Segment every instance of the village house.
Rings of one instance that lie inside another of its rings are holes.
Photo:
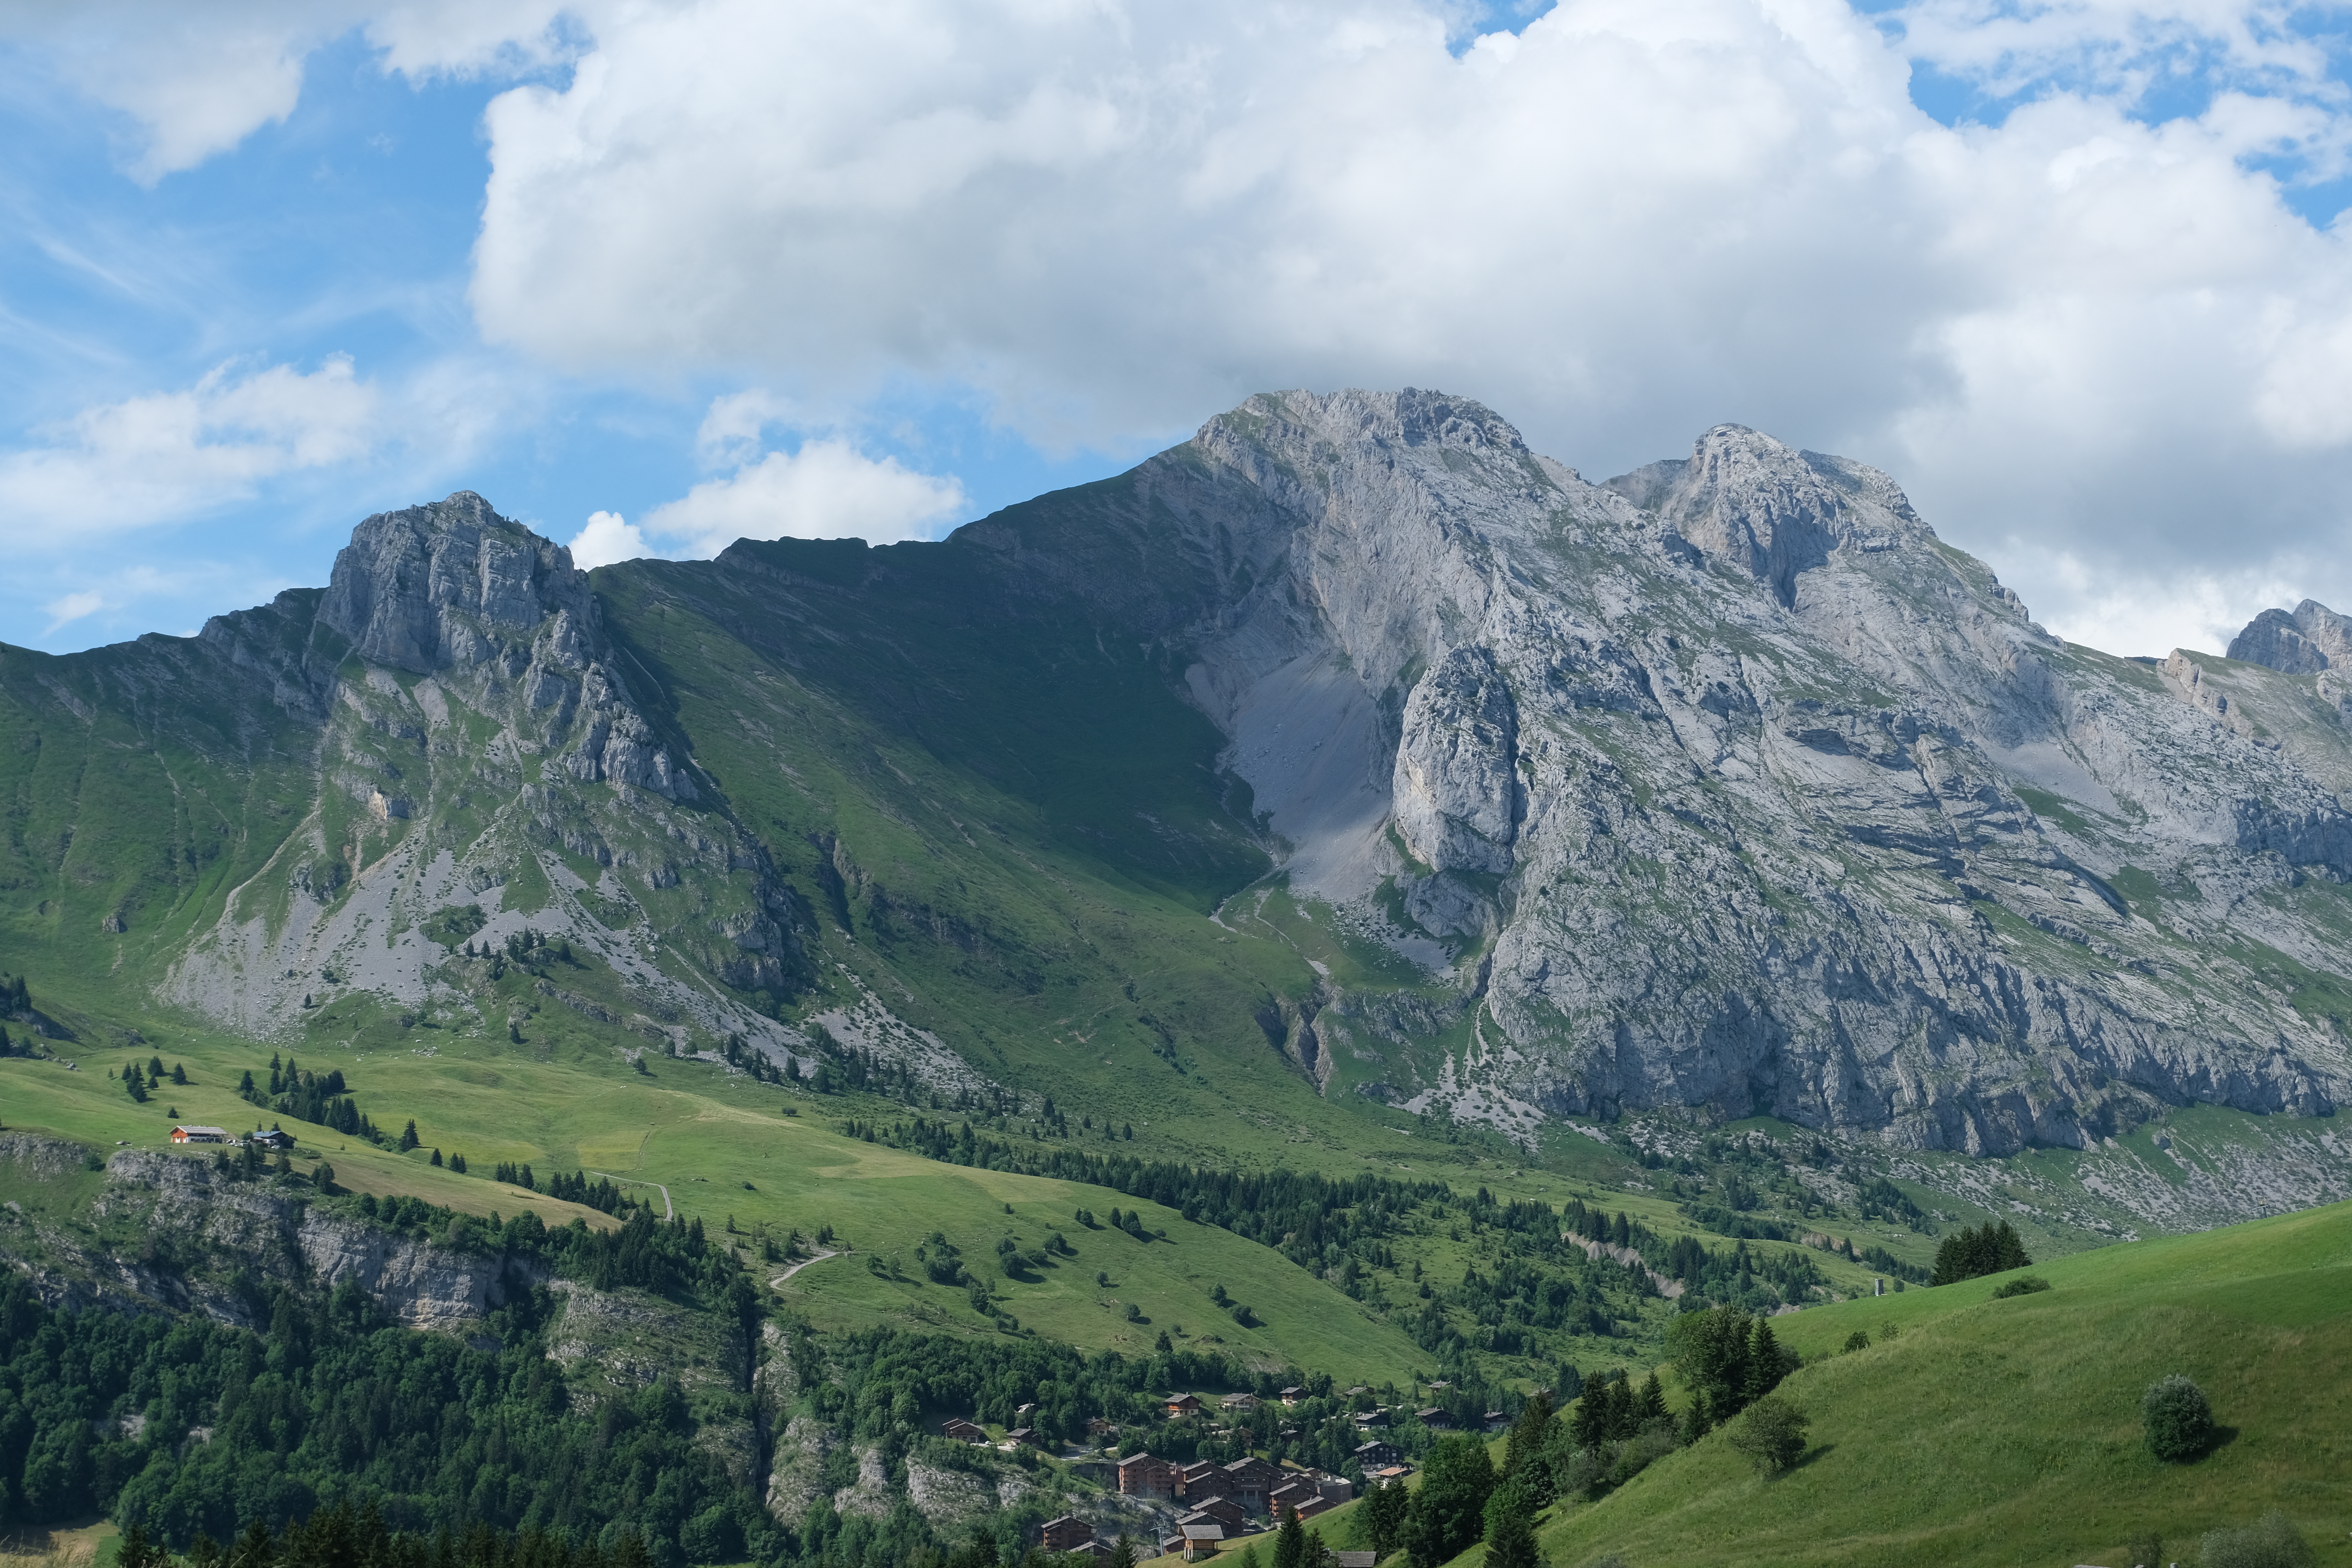
[[[1180,1534],[1172,1542],[1182,1553],[1186,1561],[1198,1561],[1206,1556],[1214,1556],[1219,1543],[1225,1538],[1224,1527],[1213,1521],[1203,1521],[1179,1526]]]
[[[1221,1402],[1221,1409],[1226,1412],[1244,1413],[1254,1411],[1259,1403],[1255,1396],[1246,1392],[1225,1395]]]
[[[1181,1467],[1177,1471],[1177,1494],[1190,1503],[1210,1498],[1229,1496],[1235,1489],[1231,1479],[1213,1461],[1201,1460]]]
[[[296,1141],[293,1135],[274,1127],[266,1131],[257,1131],[249,1136],[247,1142],[263,1149],[289,1151],[294,1148]]]
[[[1297,1386],[1288,1386],[1279,1391],[1279,1398],[1286,1406],[1295,1406],[1307,1397],[1307,1392],[1304,1388]]]
[[[1166,1401],[1166,1412],[1171,1419],[1180,1419],[1198,1415],[1202,1408],[1201,1402],[1192,1393],[1171,1394]]]
[[[1267,1496],[1283,1479],[1282,1472],[1265,1460],[1250,1456],[1232,1462],[1222,1468],[1233,1485],[1232,1498],[1248,1513],[1256,1515],[1267,1512]]]
[[[1338,1551],[1335,1554],[1337,1568],[1376,1568],[1378,1553],[1368,1550]]]
[[[1172,1500],[1176,1495],[1177,1477],[1174,1467],[1146,1453],[1122,1458],[1118,1466],[1118,1489],[1122,1495]]]
[[[1119,1435],[1119,1427],[1104,1417],[1093,1415],[1087,1420],[1087,1431],[1091,1437],[1116,1439]]]
[[[1224,1526],[1230,1533],[1240,1534],[1247,1526],[1248,1515],[1236,1504],[1227,1497],[1214,1496],[1207,1499],[1180,1517],[1177,1522],[1181,1524],[1188,1521],[1213,1521]]]
[[[1414,1418],[1430,1430],[1450,1430],[1453,1426],[1453,1417],[1442,1408],[1432,1406],[1414,1411]]]
[[[1369,1478],[1377,1468],[1398,1464],[1402,1457],[1399,1450],[1386,1441],[1375,1439],[1358,1446],[1352,1452],[1352,1456],[1361,1471]]]
[[[1047,1521],[1042,1526],[1040,1542],[1045,1552],[1066,1552],[1093,1541],[1094,1532],[1091,1524],[1074,1516],[1065,1515]]]
[[[942,1424],[941,1435],[952,1441],[972,1444],[985,1444],[990,1440],[984,1428],[968,1420],[959,1417],[950,1417]]]
[[[174,1126],[170,1136],[174,1144],[201,1143],[224,1143],[229,1142],[229,1135],[226,1130],[215,1127],[197,1125]]]

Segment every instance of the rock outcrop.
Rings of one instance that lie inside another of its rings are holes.
[[[2311,600],[2305,600],[2293,613],[2275,608],[2263,611],[2232,640],[2226,654],[2231,659],[2258,664],[2291,675],[2314,675],[2331,668],[2352,670],[2352,616],[2346,616]]]
[[[467,1004],[467,992],[434,973],[445,952],[422,933],[436,913],[473,904],[485,913],[485,942],[525,932],[577,942],[635,977],[651,1011],[760,1043],[781,1060],[801,1043],[750,1000],[788,994],[807,977],[800,908],[759,845],[724,809],[709,810],[677,740],[652,719],[595,596],[564,549],[499,516],[481,497],[463,490],[446,500],[366,518],[337,559],[330,588],[207,625],[203,642],[243,668],[269,673],[281,710],[308,730],[320,785],[320,804],[257,876],[235,889],[218,920],[172,967],[167,998],[267,1037],[297,1031],[306,1008],[355,987],[410,1006]],[[650,963],[651,911],[696,860],[705,874],[673,900],[696,911],[663,933],[695,972],[719,977],[744,1000],[716,996],[697,977]],[[511,908],[503,890],[525,865],[553,886],[551,902]],[[401,932],[389,945],[365,932]]]

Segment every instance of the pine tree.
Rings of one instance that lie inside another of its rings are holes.
[[[1385,1557],[1401,1546],[1411,1500],[1410,1495],[1402,1484],[1374,1486],[1365,1496],[1363,1512],[1371,1546],[1377,1556]]]
[[[1634,1421],[1637,1426],[1651,1420],[1665,1417],[1668,1414],[1665,1398],[1659,1378],[1654,1369],[1649,1374],[1640,1391],[1635,1402]]]
[[[190,1082],[184,1064],[175,1061],[171,1069],[171,1079],[174,1085],[184,1086]]]
[[[400,1152],[404,1152],[412,1151],[421,1145],[415,1121],[411,1118],[406,1123],[399,1141]]]

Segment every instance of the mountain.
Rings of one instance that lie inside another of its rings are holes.
[[[2284,1117],[2261,1172],[2182,1207],[2151,1172],[2106,1195],[2148,1224],[2200,1223],[2345,1195],[2352,1159],[2323,1121],[2350,1088],[2352,738],[2341,689],[2342,617],[2268,612],[2223,658],[2118,658],[2051,637],[1982,564],[1940,542],[1886,474],[1723,425],[1675,458],[1593,485],[1470,400],[1413,391],[1256,396],[1128,474],[1009,508],[932,544],[740,541],[714,562],[635,562],[591,574],[468,492],[362,522],[328,586],[165,637],[60,658],[0,649],[0,792],[8,814],[0,960],[77,1000],[324,1050],[383,1048],[422,1026],[520,1037],[518,1005],[481,972],[499,943],[562,942],[578,963],[539,992],[632,1051],[757,1050],[779,1069],[880,1064],[932,1095],[1097,1096],[1191,1148],[1230,1154],[1269,1129],[1484,1124],[1531,1142],[1622,1118],[1671,1152],[1678,1127],[1762,1115],[1904,1155],[2089,1150],[2183,1106]]]

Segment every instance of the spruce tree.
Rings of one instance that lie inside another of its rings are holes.
[[[1273,1568],[1316,1568],[1307,1560],[1307,1547],[1305,1529],[1294,1510],[1286,1506],[1281,1510],[1282,1518],[1273,1552]]]
[[[1549,1440],[1554,1413],[1549,1396],[1539,1392],[1522,1410],[1513,1426],[1507,1441],[1505,1474],[1515,1477],[1524,1477]]]
[[[412,1151],[420,1145],[415,1121],[411,1118],[406,1123],[399,1141],[400,1152],[404,1152]]]
[[[1538,1503],[1516,1479],[1496,1489],[1484,1510],[1485,1568],[1542,1568],[1534,1531],[1534,1515]]]

